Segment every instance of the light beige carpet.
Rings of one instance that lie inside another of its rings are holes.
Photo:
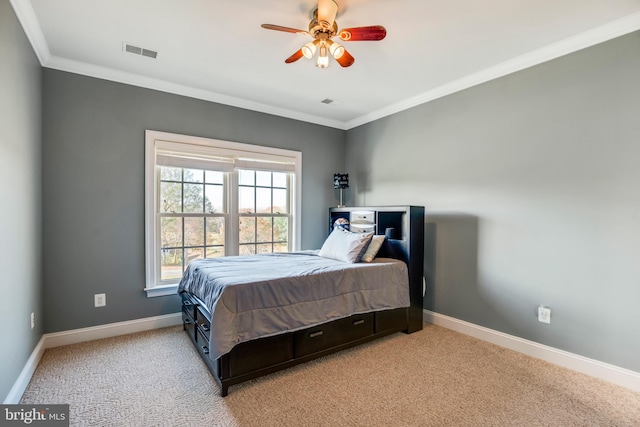
[[[219,389],[180,326],[46,350],[21,403],[39,404],[70,403],[71,425],[90,426],[640,426],[640,393],[636,392],[525,356],[428,323],[422,331],[409,335],[399,333],[374,342],[230,388],[228,397],[220,398]]]

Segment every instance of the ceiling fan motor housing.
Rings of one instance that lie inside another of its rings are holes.
[[[317,15],[317,8],[314,12],[313,18],[309,24],[309,33],[315,38],[320,38],[319,36],[322,34],[326,34],[326,38],[331,38],[337,34],[338,30],[337,22],[334,21],[332,25],[326,21],[322,21],[318,22]]]

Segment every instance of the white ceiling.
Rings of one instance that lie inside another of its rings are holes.
[[[345,46],[357,61],[349,68],[342,68],[334,60],[328,69],[315,68],[314,61],[304,59],[285,65],[284,60],[311,39],[307,36],[261,29],[260,24],[269,23],[306,30],[317,0],[10,0],[43,66],[193,97],[343,129],[348,129],[439,97],[610,39],[640,29],[640,0],[336,0],[340,8],[336,20],[340,28],[380,24],[387,28],[387,38],[378,42],[344,42]],[[123,52],[123,42],[158,51],[157,60]],[[336,100],[331,104],[321,103],[326,98]]]

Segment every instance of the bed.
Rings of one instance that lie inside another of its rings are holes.
[[[226,396],[230,386],[400,331],[410,333],[422,329],[422,288],[424,240],[424,208],[413,206],[332,208],[329,212],[329,236],[320,250],[289,253],[215,258],[192,261],[186,269],[178,289],[182,299],[183,326],[220,388],[221,396]]]

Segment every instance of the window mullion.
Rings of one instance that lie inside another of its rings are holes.
[[[225,234],[225,244],[228,251],[227,255],[239,255],[239,221],[238,208],[239,198],[238,173],[236,169],[227,175],[228,183],[226,192],[227,194],[227,213],[228,217],[226,219],[229,225]]]

